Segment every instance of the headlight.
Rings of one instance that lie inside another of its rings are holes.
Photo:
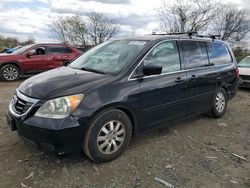
[[[80,102],[83,100],[84,96],[83,94],[78,94],[80,95],[74,95],[62,97],[54,99],[52,99],[44,103],[38,110],[35,115],[35,116],[40,117],[52,118],[57,119],[61,119],[67,117],[72,111],[76,109]]]

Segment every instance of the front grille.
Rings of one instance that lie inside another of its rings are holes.
[[[250,80],[250,76],[248,75],[240,75],[241,79],[246,80]]]
[[[19,115],[25,114],[31,107],[33,104],[33,103],[26,101],[22,99],[15,95],[14,94],[13,101],[13,110]]]
[[[16,91],[10,104],[10,111],[13,115],[20,116],[25,115],[38,101],[39,100],[28,97],[25,95],[24,95],[17,90]]]

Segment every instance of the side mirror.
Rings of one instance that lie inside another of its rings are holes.
[[[158,75],[162,73],[162,66],[158,65],[147,65],[143,67],[143,74],[146,76],[154,75]]]
[[[29,52],[26,54],[27,58],[29,58],[34,54],[31,52]]]

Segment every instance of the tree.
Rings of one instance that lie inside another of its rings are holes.
[[[57,39],[63,43],[70,43],[74,45],[79,45],[86,48],[91,45],[96,45],[101,43],[109,39],[118,33],[119,29],[118,25],[116,24],[115,20],[109,18],[102,13],[90,12],[86,18],[84,19],[78,16],[71,16],[63,18],[61,17],[53,20],[50,26],[52,32]]]
[[[67,35],[69,39],[69,43],[70,42],[75,45],[79,45],[85,47],[87,46],[87,28],[85,22],[78,16],[74,16],[72,17],[68,17],[67,20],[67,26],[68,28]]]
[[[172,4],[170,4],[165,0],[163,0],[162,5],[157,11],[159,15],[161,20],[161,24],[166,32],[169,33],[180,33],[189,31],[193,32],[197,32],[203,30],[208,26],[211,21],[215,16],[215,12],[213,6],[213,5],[210,0],[176,0],[176,2]]]
[[[67,20],[69,19],[65,18],[65,19],[61,17],[62,18],[58,18],[52,21],[52,25],[51,23],[50,27],[53,34],[59,41],[63,43],[67,43],[68,39],[68,27]]]
[[[85,22],[78,16],[70,16],[72,17],[59,18],[52,21],[51,28],[52,33],[56,36],[57,39],[63,43],[70,43],[74,45],[79,45],[85,47],[86,47],[87,43],[87,28]]]
[[[216,33],[217,34],[221,35],[221,40],[227,41],[228,42],[232,45],[240,44],[243,40],[243,39],[247,38],[247,34],[249,33],[250,29],[250,22],[248,18],[247,12],[244,10],[239,9],[235,4],[227,4],[229,5],[222,4],[218,4],[218,11],[221,13],[217,15],[213,21],[212,26],[212,31]]]
[[[109,39],[118,33],[119,29],[118,25],[117,25],[115,20],[109,18],[102,13],[96,12],[90,12],[88,16],[88,22],[89,34],[91,39],[94,44],[95,45],[99,44]]]
[[[24,40],[26,41],[19,43],[22,45],[34,44],[35,42],[35,38],[31,36],[30,36],[26,39],[28,40]]]

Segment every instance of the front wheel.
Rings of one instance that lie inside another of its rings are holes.
[[[220,89],[219,89],[216,93],[212,108],[211,113],[213,116],[213,117],[218,118],[222,117],[225,113],[227,106],[227,96],[226,91],[222,88]]]
[[[1,68],[0,73],[0,78],[1,76],[2,80],[7,81],[14,81],[19,79],[20,75],[20,71],[18,67],[14,65],[10,64],[6,64],[8,65],[5,65]]]
[[[132,133],[132,128],[130,120],[127,115],[123,112],[119,110],[115,109],[111,109],[100,114],[94,119],[85,137],[83,148],[85,153],[88,157],[94,161],[99,162],[107,162],[113,160],[119,156],[123,152],[130,142]]]

